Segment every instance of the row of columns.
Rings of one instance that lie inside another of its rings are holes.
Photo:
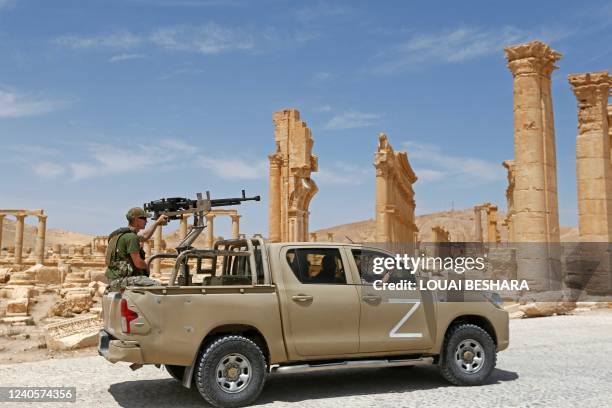
[[[25,219],[28,214],[26,213],[10,213],[0,213],[0,251],[2,247],[2,234],[4,218],[8,215],[12,215],[16,218],[14,244],[15,248],[15,264],[21,264],[23,260],[23,246],[25,223]],[[35,247],[35,254],[36,262],[43,264],[45,253],[46,223],[47,215],[41,214],[36,216],[38,217],[38,223]]]
[[[497,215],[498,207],[489,203],[485,203],[485,204],[474,207],[475,232],[476,242],[483,242],[484,239],[483,234],[482,221],[481,217],[484,209],[487,215],[487,242],[492,243],[498,243],[502,241],[499,232],[497,222]]]

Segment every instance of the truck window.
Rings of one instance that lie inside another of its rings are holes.
[[[414,275],[412,274],[410,270],[385,269],[384,272],[378,274],[374,272],[374,258],[390,258],[391,256],[385,253],[371,250],[352,249],[352,253],[359,272],[360,278],[362,284],[371,284],[377,280],[382,280],[389,283],[396,283],[405,280],[415,281]]]
[[[286,259],[294,274],[299,281],[304,284],[346,284],[345,268],[342,262],[340,253],[337,248],[300,248],[287,251]]]

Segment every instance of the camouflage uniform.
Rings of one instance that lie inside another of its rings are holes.
[[[106,291],[108,292],[121,290],[128,286],[153,286],[160,285],[161,283],[146,276],[146,271],[137,269],[133,264],[130,254],[138,252],[144,260],[145,256],[144,251],[141,249],[138,237],[130,228],[120,228],[109,234],[109,243],[106,252],[106,262],[107,268],[105,274],[109,282]],[[146,213],[141,209],[135,208],[128,211],[127,218],[146,216]]]

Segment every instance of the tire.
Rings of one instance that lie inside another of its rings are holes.
[[[471,324],[462,324],[454,326],[450,329],[445,337],[444,347],[440,357],[440,367],[441,373],[446,380],[453,384],[463,386],[480,385],[486,380],[496,365],[496,347],[492,338],[485,330],[478,326]]]
[[[184,381],[183,380],[184,370],[185,372],[186,367],[182,366],[172,365],[166,365],[164,366],[167,372],[175,379],[180,382]]]
[[[229,408],[245,406],[255,401],[263,389],[266,375],[266,360],[260,348],[252,341],[245,337],[237,335],[230,335],[221,337],[208,346],[198,360],[195,373],[195,382],[199,392],[206,401],[216,407]]]

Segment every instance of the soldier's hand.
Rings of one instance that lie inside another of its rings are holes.
[[[160,215],[156,222],[158,225],[162,225],[162,226],[167,224],[168,222],[169,221],[167,216],[165,215]]]

